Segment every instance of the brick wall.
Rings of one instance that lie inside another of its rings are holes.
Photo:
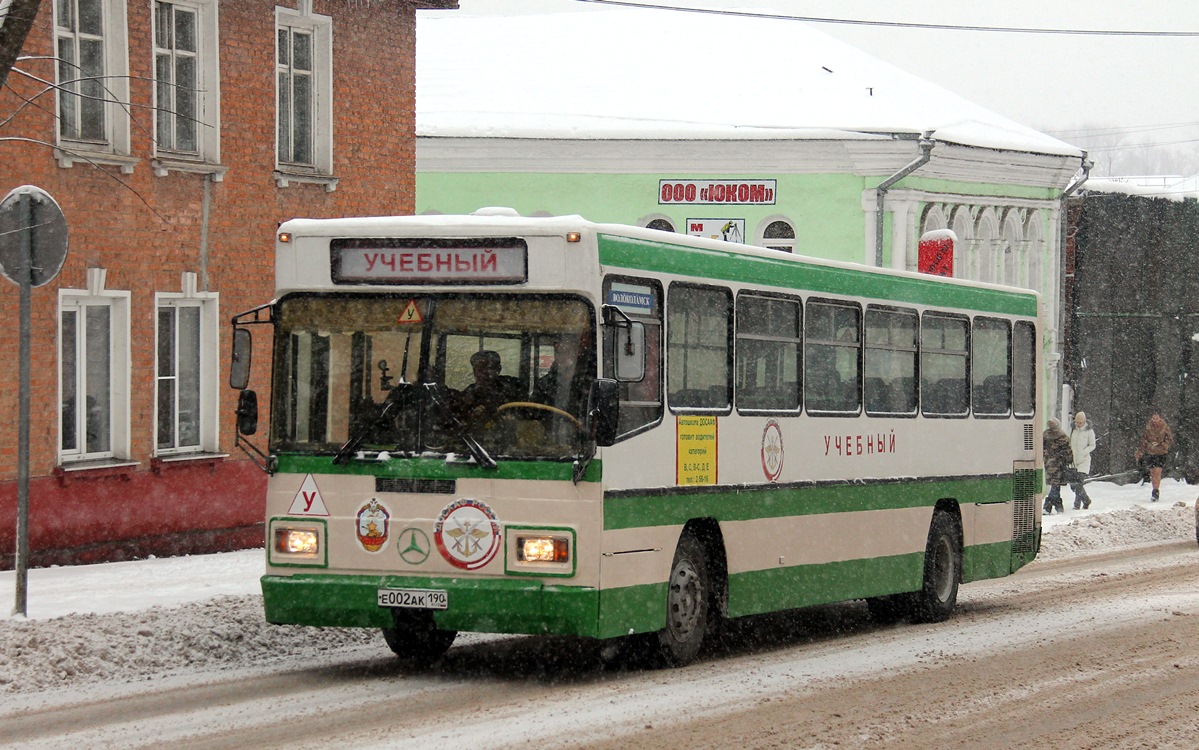
[[[323,185],[294,182],[282,189],[274,182],[274,8],[292,3],[255,0],[220,3],[221,164],[227,168],[222,181],[206,183],[206,176],[172,171],[161,178],[151,171],[153,119],[150,114],[152,66],[151,0],[129,0],[128,12],[132,113],[132,155],[139,159],[132,174],[77,162],[72,168],[60,168],[53,155],[55,99],[32,79],[13,73],[7,81],[15,92],[0,92],[0,136],[43,140],[43,144],[0,140],[0,197],[21,184],[35,184],[53,195],[63,208],[70,230],[69,255],[58,278],[33,292],[33,328],[30,472],[35,480],[52,478],[57,462],[57,289],[86,287],[87,267],[107,269],[106,288],[131,291],[131,444],[136,470],[86,502],[111,502],[123,509],[155,489],[162,480],[150,468],[154,436],[154,292],[179,292],[183,272],[201,273],[202,208],[206,188],[211,196],[207,229],[207,289],[221,294],[221,447],[231,463],[245,460],[231,445],[236,394],[227,387],[230,316],[272,299],[274,229],[287,218],[411,213],[414,205],[414,86],[415,16],[412,3],[399,0],[315,0],[313,11],[333,18],[334,174],[339,180],[336,190],[328,193]],[[15,496],[18,359],[18,289],[0,280],[0,315],[10,325],[0,326],[0,349],[13,353],[0,359],[0,378],[10,386],[0,390],[0,519],[11,518]],[[46,1],[23,53],[28,57],[53,54],[52,3]],[[232,507],[261,502],[259,486],[228,487],[212,501]],[[257,336],[255,387],[265,407],[268,342]],[[55,80],[52,62],[29,59],[18,67],[46,80]],[[68,504],[55,512],[69,515],[72,493],[55,491],[56,502]],[[186,518],[171,521],[164,534],[186,531]],[[0,554],[11,552],[11,534],[0,534]],[[108,524],[96,533],[117,538],[124,532]],[[230,512],[234,525],[244,524],[244,510]],[[31,526],[48,522],[31,515]]]

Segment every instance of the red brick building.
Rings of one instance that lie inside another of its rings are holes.
[[[0,98],[0,198],[21,185],[40,186],[58,201],[69,225],[69,253],[57,279],[33,290],[29,533],[31,566],[226,549],[261,545],[265,475],[233,445],[234,392],[227,387],[229,318],[272,298],[274,229],[285,218],[411,213],[414,206],[414,73],[416,8],[456,8],[457,0],[54,0],[43,0],[38,18]],[[0,349],[11,354],[0,361],[0,485],[0,568],[14,566],[17,495],[18,286],[0,280]],[[268,404],[266,337],[257,337],[255,385]]]

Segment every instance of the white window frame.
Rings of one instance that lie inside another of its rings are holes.
[[[780,214],[775,214],[765,218],[758,223],[756,232],[755,245],[761,247],[777,249],[784,252],[795,253],[798,245],[798,234],[796,224],[791,218]],[[766,238],[765,234],[768,228],[775,223],[782,223],[791,228],[792,238]]]
[[[275,51],[275,98],[276,124],[273,137],[276,169],[276,182],[279,187],[287,187],[291,181],[320,183],[325,185],[327,192],[336,188],[336,181],[333,177],[333,150],[332,19],[328,16],[311,13],[310,2],[300,2],[298,10],[276,7],[273,43]],[[279,74],[281,67],[278,57],[278,34],[284,28],[310,33],[313,41],[312,50],[312,164],[300,164],[279,161]]]
[[[195,151],[180,150],[159,144],[157,136],[160,117],[165,109],[158,99],[157,72],[157,58],[162,50],[157,46],[158,34],[158,0],[149,0],[151,21],[151,68],[156,78],[152,87],[155,108],[154,127],[154,174],[164,176],[173,171],[213,174],[216,181],[222,180],[225,168],[219,167],[221,155],[220,151],[221,89],[219,62],[219,6],[217,0],[161,0],[166,4],[194,12],[196,16],[196,93],[197,147]]]
[[[86,452],[85,420],[76,406],[76,447],[65,451],[61,445],[64,426],[61,406],[59,410],[57,447],[60,465],[82,461],[127,460],[130,456],[130,403],[131,381],[130,356],[130,291],[104,289],[106,270],[98,268],[89,268],[87,272],[87,289],[59,289],[56,350],[61,358],[63,344],[62,313],[72,310],[81,313],[79,320],[83,320],[84,307],[108,307],[110,315],[109,374],[110,391],[109,416],[110,432],[109,451]],[[86,392],[86,357],[76,355],[77,396]],[[58,404],[62,405],[64,394],[60,359],[58,377]],[[77,326],[79,346],[78,352],[82,354],[85,326]]]
[[[55,156],[60,167],[68,168],[79,162],[119,166],[122,173],[131,174],[138,160],[131,156],[130,121],[130,87],[129,83],[127,9],[126,0],[99,0],[101,4],[104,77],[103,83],[108,101],[104,108],[102,138],[98,140],[63,137],[60,126],[55,125]],[[77,47],[80,36],[78,29],[72,30],[60,28],[58,0],[50,3],[54,18],[54,53],[57,57],[59,39],[71,39]],[[56,56],[55,80],[59,86],[70,83],[70,78],[61,78]],[[61,97],[55,96],[56,114],[62,118]]]
[[[669,231],[677,233],[678,229],[677,221],[661,213],[653,213],[640,217],[637,221],[637,226],[648,228],[651,223],[658,222],[666,222],[671,228]]]
[[[199,292],[196,288],[196,273],[184,272],[180,292],[174,293],[156,292],[154,323],[155,333],[153,423],[153,455],[166,456],[194,453],[216,453],[219,449],[219,393],[218,389],[219,357],[219,294],[215,292]],[[158,363],[159,337],[163,335],[158,324],[161,308],[195,307],[200,309],[199,376],[199,442],[196,444],[159,448],[159,389],[161,382]]]

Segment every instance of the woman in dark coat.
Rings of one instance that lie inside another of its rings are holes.
[[[1043,509],[1044,514],[1050,514],[1054,511],[1062,513],[1064,509],[1060,493],[1062,485],[1068,484],[1071,478],[1073,463],[1073,455],[1069,438],[1061,428],[1060,422],[1055,419],[1049,419],[1043,435],[1043,452],[1045,471],[1045,481],[1051,488],[1045,499]]]

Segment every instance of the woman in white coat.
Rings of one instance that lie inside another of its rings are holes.
[[[1070,435],[1070,441],[1075,468],[1079,471],[1076,481],[1070,483],[1070,488],[1074,492],[1075,498],[1073,506],[1075,510],[1089,508],[1091,502],[1083,483],[1085,476],[1089,473],[1091,462],[1091,455],[1095,448],[1096,441],[1094,432],[1087,422],[1087,418],[1085,412],[1079,411],[1075,416]]]

